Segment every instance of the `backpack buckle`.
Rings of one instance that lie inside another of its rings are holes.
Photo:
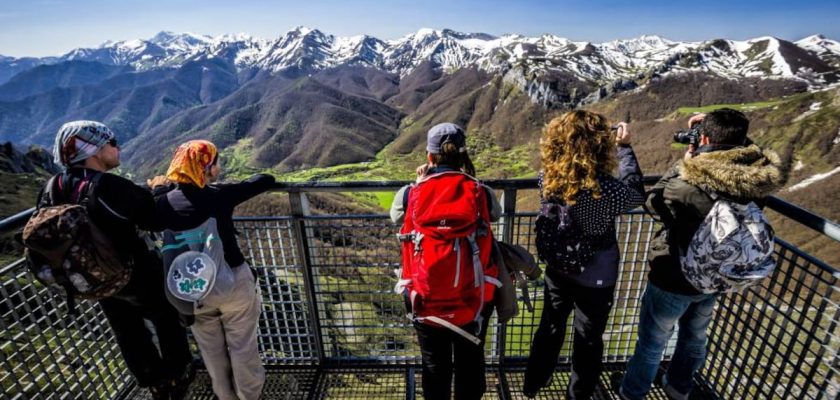
[[[423,234],[415,231],[405,234],[399,234],[401,233],[396,234],[397,239],[402,242],[406,242],[411,241],[414,245],[414,253],[415,255],[419,253],[421,249],[421,242],[424,236]]]
[[[421,242],[424,237],[423,233],[415,232],[413,234],[412,241],[414,245],[414,254],[417,255],[421,250]]]

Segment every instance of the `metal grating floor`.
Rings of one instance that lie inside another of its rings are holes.
[[[410,367],[332,367],[320,370],[296,368],[270,369],[266,371],[267,375],[262,400],[318,400],[331,399],[354,400],[392,400],[423,399],[420,368]],[[524,376],[524,369],[520,367],[508,367],[502,377],[496,367],[487,367],[487,392],[482,399],[489,400],[501,399],[522,400],[528,399],[520,392]],[[565,391],[569,382],[570,373],[567,365],[555,371],[552,383],[541,391],[536,398],[541,400],[558,399],[565,399]],[[618,396],[611,391],[611,380],[623,372],[623,365],[606,365],[593,400],[619,400]],[[187,399],[198,400],[214,400],[209,377],[204,371],[200,371],[190,389]],[[150,394],[144,389],[135,388],[126,398],[136,400],[151,400]],[[654,388],[646,398],[653,400],[669,400],[659,385],[655,384]],[[714,399],[716,396],[709,396],[698,390],[691,395],[691,400]],[[416,389],[413,397],[405,393],[413,385]],[[508,396],[503,396],[504,386],[508,387]]]

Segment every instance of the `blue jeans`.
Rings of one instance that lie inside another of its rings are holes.
[[[706,353],[707,329],[711,321],[716,298],[715,294],[682,295],[668,292],[648,283],[642,301],[638,337],[634,353],[627,366],[626,373],[621,385],[621,391],[624,397],[634,400],[642,400],[650,389],[660,365],[662,355],[677,322],[679,326],[678,339],[674,355],[663,381],[681,394],[688,394],[693,386],[693,375],[702,367]]]

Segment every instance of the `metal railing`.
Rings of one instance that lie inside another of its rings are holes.
[[[399,246],[394,236],[397,229],[385,215],[312,215],[306,193],[395,191],[402,182],[357,182],[345,183],[278,184],[275,190],[288,193],[292,212],[290,216],[237,218],[236,223],[242,249],[258,272],[264,309],[259,324],[259,344],[265,366],[278,371],[267,384],[287,398],[413,398],[420,395],[419,351],[413,330],[405,316],[402,299],[392,291],[400,265]],[[710,329],[708,361],[697,377],[701,392],[712,398],[835,398],[840,391],[840,272],[782,240],[777,240],[778,267],[772,277],[744,293],[721,297]],[[0,269],[0,383],[5,398],[117,398],[127,396],[133,385],[105,318],[97,304],[80,302],[78,317],[69,317],[62,299],[53,295],[35,281],[21,260]],[[606,329],[604,359],[608,370],[620,370],[634,351],[640,301],[646,282],[648,244],[657,226],[651,218],[640,211],[630,212],[616,220],[622,257],[612,313]],[[542,303],[542,281],[532,282],[529,290],[537,309],[531,314],[522,305],[520,314],[504,326],[492,319],[486,346],[489,398],[519,398],[515,392],[522,379],[522,367],[539,320]],[[519,193],[537,188],[535,180],[487,181],[502,194],[503,216],[493,229],[497,238],[522,245],[535,254],[533,227],[535,214],[515,210]],[[839,241],[837,225],[775,197],[767,207]],[[0,222],[0,234],[20,225],[29,215],[24,213]],[[572,328],[568,330],[560,371],[569,369]],[[674,334],[663,361],[670,359],[676,339]],[[566,375],[557,378],[554,385],[562,385]]]

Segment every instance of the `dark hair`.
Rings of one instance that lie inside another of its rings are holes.
[[[749,126],[749,121],[744,114],[736,110],[728,108],[723,108],[708,113],[702,121],[702,126],[701,133],[708,137],[712,144],[741,145],[745,144],[746,137]]]
[[[446,142],[441,145],[441,150],[439,154],[431,154],[431,161],[436,165],[445,165],[456,168],[462,169],[467,175],[476,176],[475,168],[467,152],[460,152],[457,146],[451,142]]]

